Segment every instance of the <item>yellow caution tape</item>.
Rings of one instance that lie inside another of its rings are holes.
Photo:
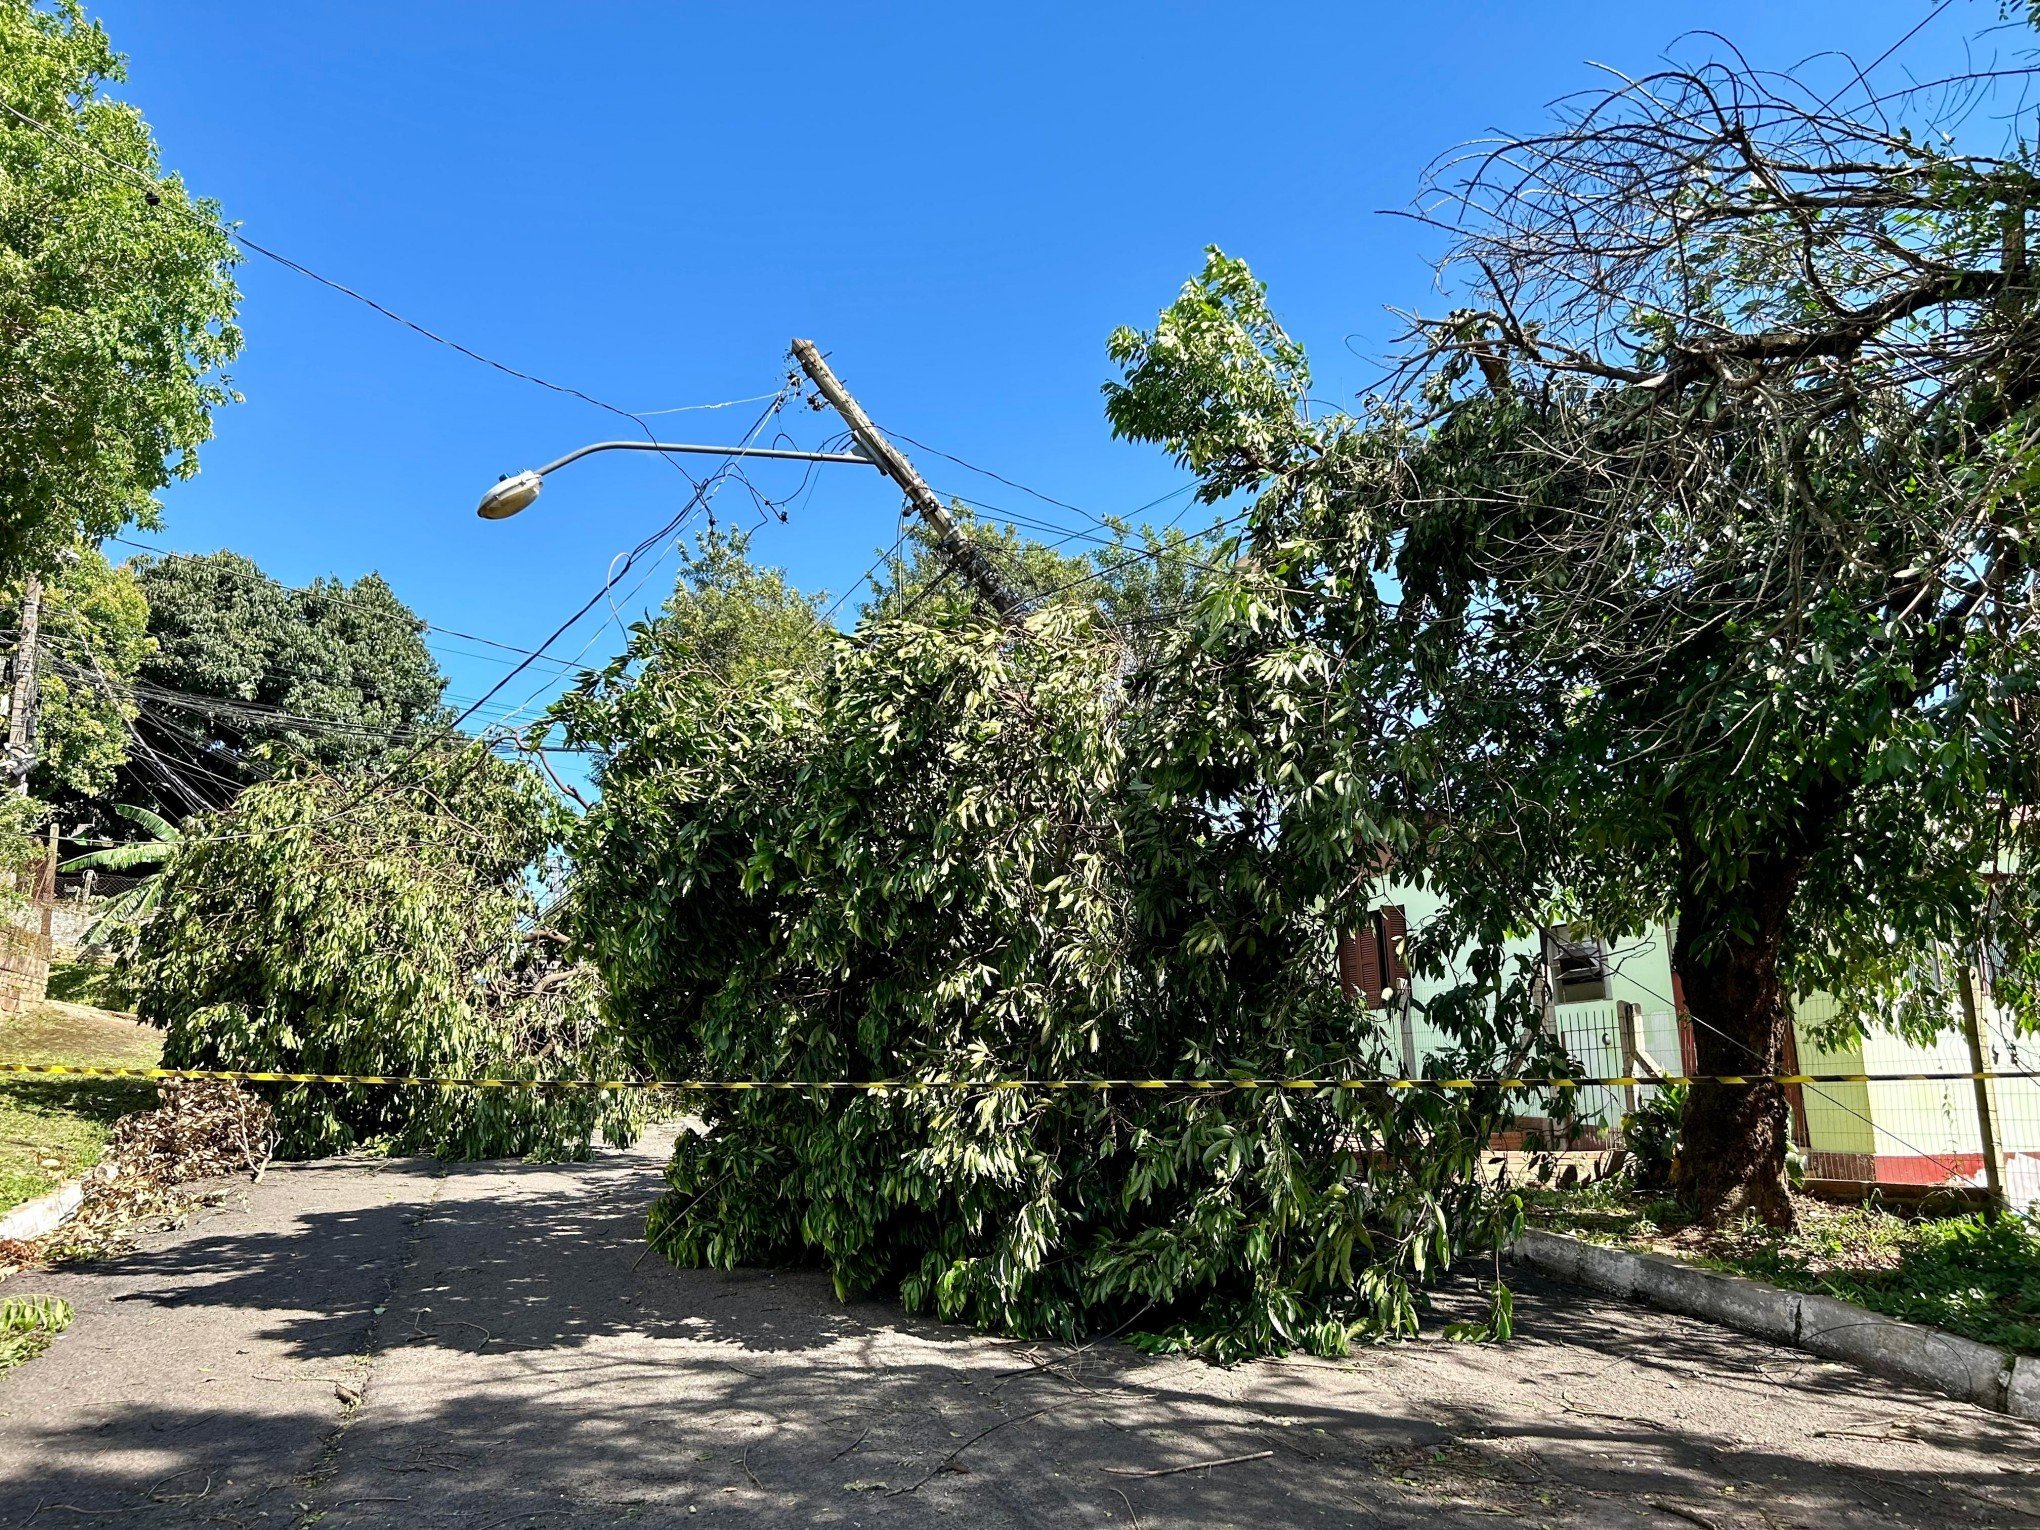
[[[0,1075],[166,1080],[216,1079],[241,1082],[526,1090],[563,1089],[597,1091],[653,1090],[683,1093],[849,1091],[869,1093],[1004,1090],[1081,1091],[1157,1090],[1220,1091],[1287,1090],[1471,1090],[1486,1087],[1514,1090],[1606,1088],[1704,1084],[1739,1086],[1766,1083],[1800,1085],[1975,1081],[1995,1079],[2040,1079],[2040,1070],[1793,1074],[1411,1078],[1407,1077],[1123,1079],[952,1078],[860,1080],[755,1080],[454,1077],[135,1067],[0,1061]]]

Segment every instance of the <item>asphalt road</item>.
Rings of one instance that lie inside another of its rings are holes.
[[[350,1161],[288,1166],[122,1260],[0,1285],[66,1296],[78,1319],[43,1357],[0,1379],[0,1526],[223,1525],[565,1530],[721,1522],[853,1525],[1294,1525],[2011,1526],[2040,1524],[2040,1429],[1715,1328],[1525,1278],[1518,1305],[1524,1335],[1505,1347],[1412,1342],[1333,1363],[1297,1359],[1221,1369],[1102,1344],[1078,1351],[984,1339],[870,1303],[839,1305],[815,1274],[682,1272],[643,1254],[642,1213],[658,1189],[659,1141],[578,1166]]]

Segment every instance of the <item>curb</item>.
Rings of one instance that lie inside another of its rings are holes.
[[[0,1216],[0,1240],[27,1241],[42,1237],[70,1218],[82,1203],[84,1187],[83,1179],[73,1179],[42,1195],[21,1203]]]
[[[1921,1325],[1890,1318],[1827,1296],[1789,1291],[1752,1279],[1709,1270],[1660,1255],[1630,1252],[1539,1229],[1527,1229],[1509,1251],[1511,1257],[1560,1279],[1727,1326],[1907,1382],[2023,1420],[2040,1421],[2040,1357],[2019,1355]]]
[[[13,1207],[0,1217],[0,1240],[27,1242],[45,1236],[72,1218],[82,1206],[87,1186],[96,1181],[111,1182],[117,1175],[117,1169],[110,1163],[103,1163],[45,1193]]]

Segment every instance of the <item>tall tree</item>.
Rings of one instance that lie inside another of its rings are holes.
[[[691,666],[727,685],[743,685],[772,670],[810,670],[820,659],[828,634],[821,617],[822,601],[790,586],[782,570],[752,562],[746,533],[710,530],[684,556],[675,589],[658,618],[642,631],[634,662]]]
[[[141,705],[140,740],[129,774],[135,795],[180,813],[221,803],[267,771],[277,756],[298,756],[334,769],[371,760],[395,747],[410,748],[417,729],[438,720],[444,680],[422,637],[424,623],[373,573],[352,584],[325,578],[299,589],[283,585],[240,554],[223,551],[203,556],[175,555],[136,561],[155,647],[141,666],[135,693]]]
[[[211,412],[234,396],[220,369],[238,353],[234,248],[222,231],[216,205],[190,195],[179,177],[162,173],[153,137],[138,110],[102,93],[125,75],[104,31],[71,0],[44,7],[27,0],[0,0],[0,426],[0,573],[48,566],[65,547],[112,533],[130,521],[155,524],[155,490],[197,471],[196,448],[211,436]]]
[[[2040,589],[2036,584],[2040,323],[2028,238],[2040,184],[2031,150],[1981,157],[1883,123],[1853,121],[1789,79],[1714,66],[1665,72],[1578,106],[1552,134],[1503,145],[1433,188],[1472,286],[1468,307],[1417,329],[1401,390],[1356,417],[1311,415],[1305,362],[1244,267],[1217,255],[1153,331],[1115,339],[1127,379],[1109,405],[1120,432],[1164,443],[1203,476],[1207,495],[1257,494],[1239,578],[1203,615],[1214,696],[1244,672],[1262,689],[1238,704],[1271,731],[1248,751],[1254,780],[1289,781],[1289,814],[1345,814],[1361,857],[1391,854],[1453,899],[1449,935],[1495,953],[1506,935],[1560,909],[1611,932],[1669,921],[1703,1074],[1774,1073],[1788,1056],[1793,994],[1839,994],[1853,1022],[1947,1023],[1950,1009],[1922,955],[1988,937],[2006,951],[2001,999],[2030,1003],[2034,854],[2039,753]],[[1785,1220],[1786,1101],[1778,1085],[1694,1087],[1684,1116],[1683,1190],[1705,1213]]]

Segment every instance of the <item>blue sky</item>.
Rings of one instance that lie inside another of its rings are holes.
[[[1536,129],[1553,98],[1595,82],[1591,61],[1642,72],[1689,29],[1715,29],[1767,66],[1838,47],[1871,59],[1931,11],[1925,0],[1743,3],[897,5],[337,3],[107,1],[92,7],[130,58],[130,85],[174,167],[261,241],[478,350],[637,411],[769,395],[783,378],[789,337],[814,337],[880,424],[1100,513],[1129,511],[1182,481],[1154,451],[1111,441],[1099,407],[1109,330],[1150,319],[1214,242],[1252,262],[1315,360],[1319,397],[1350,397],[1398,328],[1388,307],[1435,307],[1425,231],[1380,210],[1406,206],[1429,159],[1486,131]],[[601,585],[611,559],[671,517],[687,486],[657,459],[620,453],[578,464],[515,521],[481,523],[472,504],[494,477],[630,428],[599,410],[486,369],[259,259],[242,268],[247,349],[233,376],[248,401],[222,413],[198,478],[168,490],[160,545],[198,552],[232,546],[289,581],[378,570],[432,623],[521,645],[534,644]],[[844,592],[897,533],[898,498],[875,473],[824,467],[786,525],[764,526],[755,547],[806,587]],[[1939,73],[1997,13],[1993,0],[1958,0],[1886,67]],[[1077,520],[922,452],[918,463],[936,486],[1074,525]],[[501,654],[434,634],[455,698],[476,697],[503,674]],[[759,404],[661,417],[670,439],[734,441]],[[595,661],[621,645],[606,606],[554,648]],[[670,588],[670,560],[634,591],[643,564],[616,591],[626,621]],[[724,521],[755,523],[748,497],[732,486],[716,502]],[[477,720],[524,701],[541,683],[527,673]],[[760,488],[783,494],[798,474],[759,470]],[[827,432],[806,412],[789,427],[808,445]]]

